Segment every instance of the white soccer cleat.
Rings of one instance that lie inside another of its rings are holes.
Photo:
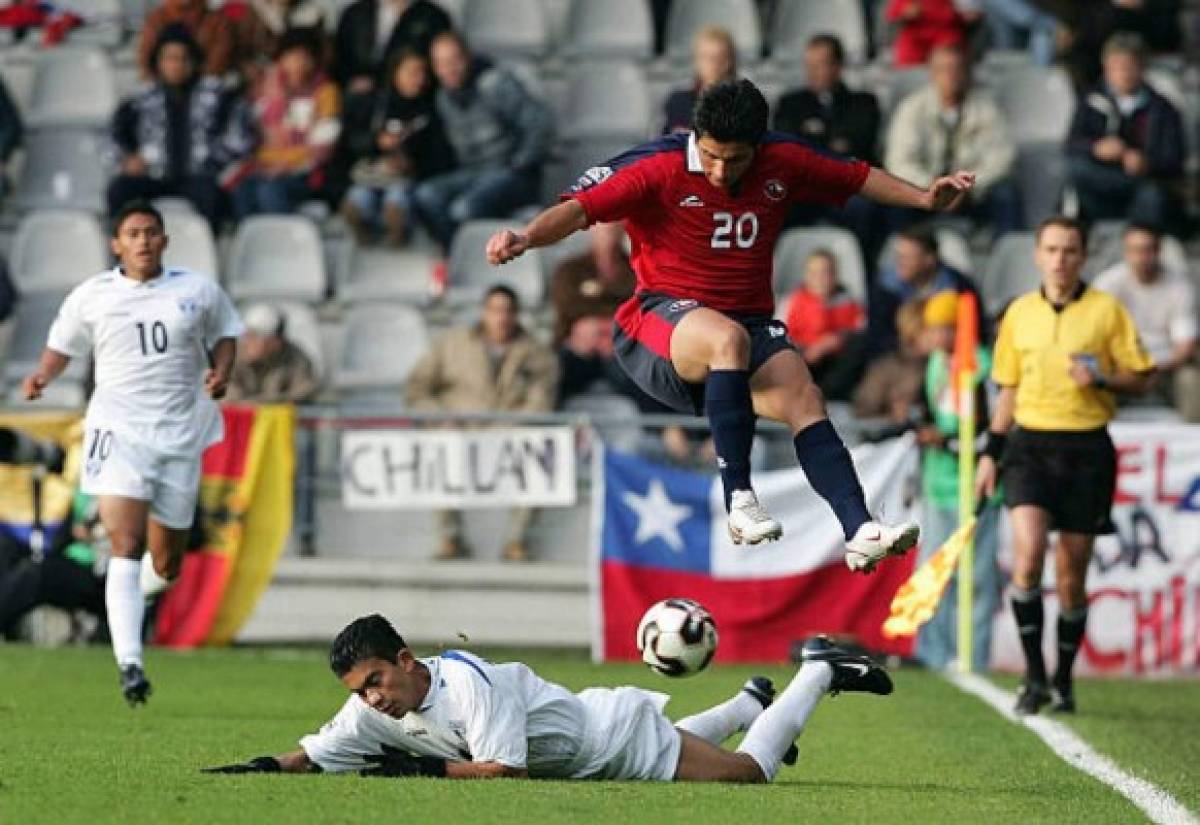
[[[778,540],[782,535],[782,525],[768,514],[759,502],[755,493],[749,490],[737,490],[732,492],[728,524],[729,535],[734,544],[745,544],[755,545],[761,542]]]
[[[884,525],[872,520],[861,525],[853,538],[848,541],[845,559],[849,569],[856,572],[871,573],[880,561],[889,556],[902,556],[917,544],[920,534],[920,528],[916,523],[908,522],[895,526]]]

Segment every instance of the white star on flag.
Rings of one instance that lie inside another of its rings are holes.
[[[674,553],[683,553],[684,543],[679,531],[679,525],[691,515],[693,508],[676,504],[668,497],[665,487],[661,480],[656,478],[651,480],[647,493],[643,497],[628,491],[623,496],[623,502],[637,514],[638,523],[634,540],[639,546],[656,537],[661,538]]]

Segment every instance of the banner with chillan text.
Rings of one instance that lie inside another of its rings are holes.
[[[508,506],[573,506],[576,495],[576,470],[573,432],[570,427],[525,427],[465,430],[350,430],[342,437],[342,502],[349,510],[398,510],[443,508],[463,509]]]
[[[1089,617],[1079,668],[1082,672],[1117,675],[1176,675],[1200,673],[1200,425],[1131,423],[1112,425],[1111,431],[1119,456],[1116,501],[1113,512],[1117,534],[1098,538],[1088,575]],[[1006,606],[996,618],[992,656],[993,667],[1019,671],[1024,662],[1011,612]],[[1050,662],[1054,661],[1056,602],[1053,577],[1054,558],[1049,554],[1043,583],[1047,611],[1044,647]],[[1002,554],[1011,558],[1011,541],[1004,541]]]

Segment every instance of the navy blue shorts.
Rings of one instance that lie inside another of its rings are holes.
[[[674,328],[686,314],[704,306],[694,299],[681,299],[654,293],[641,293],[627,300],[616,312],[614,331],[614,349],[618,363],[634,383],[650,396],[677,412],[703,415],[705,385],[685,381],[676,371],[670,357],[670,341]],[[778,351],[796,349],[788,338],[784,323],[766,315],[738,315],[723,313],[743,326],[750,337],[750,355],[749,372],[751,376]]]

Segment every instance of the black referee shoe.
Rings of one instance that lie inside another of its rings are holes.
[[[1051,699],[1050,712],[1057,714],[1074,714],[1076,710],[1076,706],[1073,694],[1073,685],[1069,682],[1065,683],[1057,683],[1050,689]]]
[[[152,688],[141,667],[135,664],[125,665],[120,670],[120,684],[123,695],[130,707],[135,707],[140,704],[145,705],[152,691]]]
[[[742,688],[742,692],[746,693],[759,702],[764,710],[771,706],[776,695],[776,690],[771,679],[764,676],[756,676],[749,678]],[[798,747],[793,743],[782,757],[783,764],[791,766],[796,764],[798,757]]]
[[[1035,715],[1044,707],[1051,702],[1051,696],[1048,688],[1044,683],[1026,680],[1021,686],[1014,709],[1014,711],[1018,716]]]

